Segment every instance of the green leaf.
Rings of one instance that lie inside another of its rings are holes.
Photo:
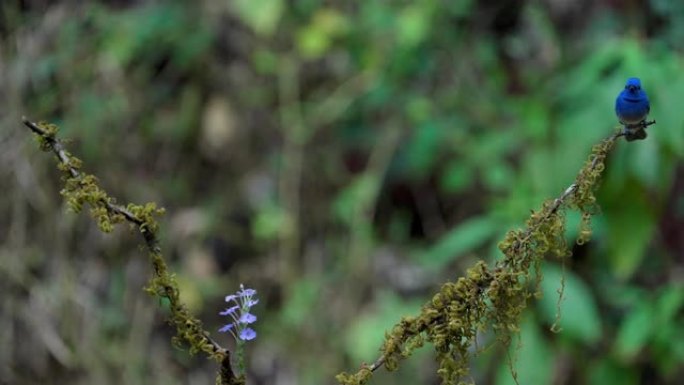
[[[422,42],[430,30],[430,20],[429,9],[423,4],[418,3],[409,6],[402,10],[397,19],[397,30],[398,34],[397,39],[399,44],[405,46],[413,46]]]
[[[322,33],[313,26],[307,26],[301,29],[297,34],[296,41],[298,49],[305,58],[317,58],[323,56],[328,50],[331,44],[331,41],[328,35]]]
[[[374,175],[362,174],[353,181],[337,195],[332,206],[335,217],[340,220],[348,224],[354,223],[354,217],[357,213],[357,208],[369,200],[377,189],[380,182]]]
[[[567,268],[564,273],[556,266],[548,265],[543,268],[544,278],[541,285],[543,297],[539,302],[544,319],[550,324],[554,322],[556,317],[558,296],[557,290],[561,287],[561,274],[565,274],[565,283],[561,312],[560,326],[562,329],[561,334],[588,344],[595,344],[602,336],[602,327],[596,302],[588,286],[576,275]]]
[[[280,207],[274,204],[267,204],[258,211],[252,226],[252,232],[257,239],[264,240],[268,240],[275,239],[282,231],[283,227],[288,227],[292,224],[288,221],[287,213]]]
[[[664,289],[662,295],[658,298],[657,307],[658,318],[663,322],[668,323],[672,321],[684,304],[684,287],[680,284],[672,284]]]
[[[518,102],[521,113],[521,120],[520,129],[524,131],[531,139],[541,141],[545,140],[550,133],[549,129],[550,111],[546,100],[539,100],[531,98],[521,100]]]
[[[513,169],[504,161],[497,161],[484,168],[482,172],[483,181],[489,189],[497,191],[505,191],[514,183],[515,173]]]
[[[414,314],[420,307],[420,303],[416,302],[406,302],[392,293],[380,293],[376,308],[367,310],[356,315],[354,325],[346,332],[346,349],[353,362],[369,362],[376,359],[379,354],[378,350],[384,339],[384,331],[389,331],[396,322],[404,316],[408,316]]]
[[[465,221],[447,233],[431,248],[424,253],[420,258],[422,263],[427,267],[439,269],[443,267],[463,254],[482,246],[498,231],[498,222],[490,217],[481,216]]]
[[[319,297],[319,293],[322,283],[317,277],[310,278],[305,277],[298,280],[292,285],[289,297],[283,307],[281,315],[282,323],[290,327],[301,327],[302,323],[306,321],[310,317],[311,309],[315,308],[315,305]]]
[[[312,18],[311,22],[298,31],[296,42],[299,50],[305,57],[312,58],[317,58],[325,54],[328,50],[335,38],[346,33],[349,29],[349,22],[345,15],[331,8],[324,8],[316,12]]]
[[[268,36],[275,32],[284,9],[284,5],[282,0],[236,0],[232,2],[235,13],[248,25],[257,33]]]
[[[679,65],[679,59],[677,58],[671,68],[662,71],[657,75],[660,75],[656,84],[647,87],[647,91],[653,99],[652,103],[653,107],[650,117],[656,120],[657,124],[649,128],[649,139],[652,137],[656,139],[663,145],[671,149],[680,157],[684,154],[684,123],[681,118],[679,101],[684,97],[684,75],[682,75]],[[657,89],[659,93],[650,92],[651,89]]]
[[[661,152],[656,140],[646,140],[638,142],[638,146],[630,147],[630,168],[644,185],[653,187],[661,185],[663,181],[659,178],[661,169]]]
[[[646,249],[653,236],[656,226],[656,218],[650,203],[646,199],[638,185],[626,186],[618,202],[606,215],[607,227],[608,257],[612,265],[615,274],[618,278],[627,279],[634,273],[644,257]]]
[[[673,373],[684,361],[684,332],[681,327],[681,320],[677,317],[681,310],[684,303],[684,291],[681,284],[673,284],[663,289],[655,303],[654,315],[652,313],[652,320],[654,332],[654,336],[652,344],[657,359],[657,363],[660,369],[664,373]]]
[[[511,357],[514,357],[513,367],[517,373],[518,384],[547,384],[551,383],[552,372],[554,368],[553,353],[548,343],[540,332],[536,323],[532,317],[528,315],[523,320],[521,326],[520,340],[521,342],[520,349],[516,350],[516,343],[514,338],[511,348]],[[511,375],[509,365],[504,360],[504,364],[499,367],[495,384],[498,385],[515,385],[516,383]]]
[[[644,298],[637,305],[627,316],[621,325],[617,335],[614,347],[616,353],[622,360],[632,361],[646,344],[652,336],[656,325],[653,321],[654,308],[653,303]]]
[[[638,375],[634,369],[620,366],[608,360],[604,359],[599,361],[594,362],[589,370],[587,385],[633,385],[637,384]]]
[[[461,159],[450,161],[446,166],[442,176],[440,179],[441,187],[448,193],[458,193],[470,187],[474,181],[474,171],[472,166]]]
[[[406,110],[408,117],[414,122],[418,125],[418,123],[426,122],[427,121],[434,116],[433,105],[433,101],[422,95],[417,95],[410,98],[407,103]]]
[[[665,325],[657,330],[657,334],[653,344],[655,352],[654,356],[657,361],[656,363],[660,372],[667,376],[674,374],[681,368],[681,363],[684,362],[684,332],[679,323],[673,322]]]
[[[423,175],[434,167],[440,149],[443,143],[445,136],[445,131],[440,127],[434,123],[428,121],[423,124],[417,129],[406,151],[407,161],[410,170],[415,172],[419,176]]]

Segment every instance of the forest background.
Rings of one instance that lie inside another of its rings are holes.
[[[502,258],[496,246],[507,230],[520,227],[544,199],[558,196],[571,183],[593,145],[615,130],[614,99],[628,77],[639,76],[652,101],[651,117],[657,120],[646,141],[620,142],[607,162],[591,243],[575,247],[565,266],[566,287],[560,333],[551,333],[562,269],[557,260],[544,263],[543,299],[531,302],[521,322],[521,344],[514,363],[522,384],[677,384],[684,374],[684,135],[681,104],[684,99],[684,3],[660,0],[352,1],[331,0],[137,1],[34,1],[1,1],[0,7],[0,384],[212,384],[216,365],[172,347],[164,307],[142,291],[151,271],[136,234],[122,230],[102,235],[87,216],[66,212],[53,160],[38,150],[21,122],[21,116],[58,123],[69,147],[110,193],[124,201],[154,201],[168,210],[161,220],[162,246],[181,287],[181,297],[212,332],[223,326],[224,297],[243,283],[259,292],[257,337],[247,348],[248,384],[332,384],[336,373],[376,360],[383,335],[401,316],[415,314],[442,282],[454,281],[477,261]],[[394,373],[378,371],[371,384],[437,384],[433,352],[426,347]],[[477,384],[512,384],[505,352],[495,346],[473,360],[472,375]],[[569,213],[568,240],[576,237],[580,217]],[[211,334],[229,346],[229,335]]]

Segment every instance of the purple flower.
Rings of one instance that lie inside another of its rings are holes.
[[[238,322],[247,325],[245,324],[250,324],[256,321],[257,319],[258,318],[250,313],[243,313],[238,321]]]
[[[238,296],[243,297],[250,297],[256,294],[256,290],[252,289],[244,289],[241,285],[242,290],[237,292]]]
[[[235,313],[240,307],[239,305],[235,305],[219,313],[221,315],[229,315]]]
[[[232,294],[225,297],[225,299],[226,302],[229,302],[236,299],[237,297],[236,295]]]
[[[256,338],[257,334],[254,330],[248,327],[242,330],[241,330],[239,334],[239,338],[244,341],[248,341],[253,339]]]
[[[257,321],[257,317],[249,312],[254,305],[258,304],[259,300],[254,298],[257,292],[256,290],[250,288],[246,288],[241,283],[240,288],[235,294],[229,295],[225,297],[225,302],[232,302],[233,306],[227,308],[223,311],[219,312],[220,315],[232,317],[232,321],[219,329],[219,332],[230,332],[237,341],[247,341],[255,339],[257,334],[253,329],[247,326]]]
[[[246,306],[250,308],[255,305],[258,304],[259,300],[258,299],[254,300],[250,299],[245,301],[245,306]]]
[[[225,325],[219,329],[219,332],[223,332],[230,331],[235,325],[232,323]]]

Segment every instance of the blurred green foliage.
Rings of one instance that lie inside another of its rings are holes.
[[[258,341],[249,354],[253,383],[319,384],[377,358],[368,342],[426,299],[443,281],[454,280],[478,259],[499,259],[495,246],[507,229],[517,227],[546,198],[558,196],[572,181],[593,144],[616,127],[612,102],[628,76],[640,76],[651,99],[654,120],[647,141],[619,143],[608,161],[592,243],[576,248],[566,270],[566,299],[562,304],[561,334],[548,333],[555,311],[559,267],[548,262],[542,301],[527,311],[515,364],[523,384],[676,384],[684,373],[681,294],[684,218],[683,183],[684,126],[678,103],[684,99],[684,7],[677,2],[549,1],[383,1],[253,0],[188,2],[119,0],[86,2],[7,1],[0,4],[0,174],[5,182],[0,207],[0,378],[9,383],[210,383],[214,375],[212,364],[169,349],[170,329],[141,289],[150,273],[133,236],[121,231],[103,237],[83,218],[63,213],[50,160],[37,153],[20,126],[20,116],[55,121],[106,190],[125,201],[156,201],[167,208],[164,245],[188,300],[210,329],[219,326],[222,297],[243,282],[263,293]],[[505,353],[493,348],[474,360],[473,376],[479,385],[510,382]],[[435,383],[433,356],[425,353],[413,369],[374,377],[373,384]],[[569,216],[570,237],[580,219]]]

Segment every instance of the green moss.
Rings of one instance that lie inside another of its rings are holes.
[[[36,135],[34,136],[41,150],[46,152],[52,150],[52,144],[58,131],[58,126],[45,122],[40,122],[36,125],[45,132],[45,135]]]
[[[474,343],[478,332],[488,328],[495,332],[500,343],[507,347],[519,331],[520,316],[527,305],[528,298],[539,293],[541,262],[548,256],[563,258],[571,254],[565,240],[565,209],[579,210],[582,214],[578,244],[586,242],[591,238],[591,218],[599,211],[594,193],[605,165],[605,160],[618,136],[614,135],[593,148],[590,156],[578,174],[574,184],[558,199],[545,201],[539,210],[533,212],[527,221],[525,229],[510,230],[498,245],[504,257],[492,268],[480,260],[455,282],[446,282],[431,299],[423,305],[418,315],[401,319],[385,336],[385,340],[381,348],[383,364],[388,371],[396,370],[402,361],[427,342],[433,345],[439,367],[437,373],[445,384],[463,384],[468,375],[469,360],[472,355],[470,348]],[[216,383],[235,385],[244,384],[244,376],[234,377],[230,371],[229,353],[211,341],[201,322],[191,314],[181,302],[177,283],[168,269],[157,243],[156,233],[160,227],[155,218],[164,212],[153,203],[143,205],[127,204],[124,213],[98,184],[97,177],[80,172],[83,162],[62,149],[59,153],[59,169],[64,173],[62,194],[73,211],[80,212],[86,204],[90,207],[90,214],[103,232],[111,232],[114,226],[128,220],[137,227],[145,239],[154,273],[145,290],[152,295],[169,301],[171,315],[168,322],[176,327],[177,334],[171,342],[178,347],[186,346],[191,355],[202,351],[222,365]],[[356,374],[342,373],[335,377],[342,385],[360,385],[369,382],[374,368],[364,365]],[[45,135],[37,135],[41,150],[53,150],[62,146],[55,137],[57,126],[40,123]],[[512,358],[508,359],[513,378],[517,381]]]
[[[425,304],[417,316],[403,318],[387,333],[381,350],[386,370],[396,370],[402,360],[410,356],[413,351],[427,342],[433,345],[439,367],[437,373],[441,378],[443,384],[464,384],[468,376],[469,360],[472,355],[470,348],[475,342],[477,332],[488,328],[493,331],[502,345],[508,347],[519,332],[520,317],[532,295],[540,296],[541,264],[547,256],[563,259],[571,254],[565,238],[565,209],[579,210],[582,214],[581,230],[576,243],[583,243],[589,240],[591,235],[591,217],[599,211],[594,193],[598,185],[606,158],[618,136],[614,135],[594,147],[591,154],[578,174],[574,184],[558,199],[545,201],[539,210],[532,212],[524,229],[510,230],[498,245],[504,257],[491,268],[480,261],[455,282],[448,282]],[[365,367],[355,374],[342,373],[336,377],[339,383],[346,385],[359,385],[367,383],[373,373]],[[517,383],[517,377],[514,367],[514,358],[509,356],[509,365],[513,378]]]
[[[216,383],[231,385],[245,385],[245,376],[234,376],[230,367],[229,352],[219,346],[209,339],[209,333],[205,331],[201,322],[193,316],[180,300],[180,293],[174,275],[170,273],[159,247],[156,234],[160,227],[156,218],[164,213],[164,208],[158,208],[154,202],[143,205],[127,204],[123,209],[99,186],[97,178],[93,175],[81,172],[82,161],[62,148],[62,144],[55,136],[58,130],[56,125],[41,123],[37,126],[46,132],[42,135],[36,135],[40,148],[45,151],[54,151],[58,156],[58,168],[63,174],[64,187],[61,192],[71,210],[79,214],[87,204],[91,215],[102,232],[109,233],[114,227],[127,221],[143,235],[149,252],[150,261],[153,268],[153,274],[145,290],[155,297],[168,300],[171,313],[168,322],[176,328],[177,335],[171,339],[174,346],[187,348],[190,354],[205,352],[208,357],[222,364]]]

